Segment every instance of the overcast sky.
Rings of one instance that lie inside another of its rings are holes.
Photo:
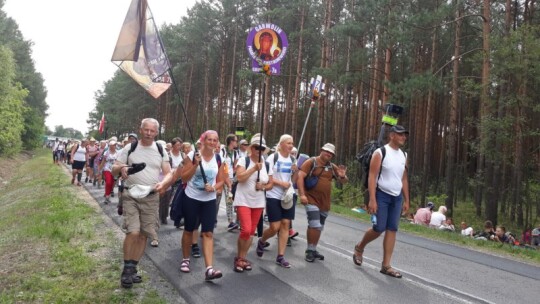
[[[48,93],[46,102],[49,106],[46,124],[52,131],[56,125],[73,128],[85,133],[89,130],[86,120],[95,106],[94,93],[103,88],[103,83],[112,77],[117,68],[110,60],[123,22],[130,4],[132,0],[95,0],[89,1],[67,0],[6,0],[3,10],[17,22],[25,40],[30,40],[34,43],[32,56],[36,68],[43,76]],[[165,23],[177,24],[180,20],[195,3],[195,0],[147,0],[158,27]]]

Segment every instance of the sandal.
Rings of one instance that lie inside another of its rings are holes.
[[[242,259],[239,257],[235,257],[234,260],[234,265],[233,270],[236,272],[240,273],[244,271],[243,262],[242,264]]]
[[[213,268],[208,268],[205,273],[205,280],[208,281],[209,281],[220,278],[223,276],[222,272]]]
[[[362,265],[363,261],[363,254],[364,250],[360,250],[357,244],[356,246],[355,244],[354,251],[352,258],[353,256],[353,261],[355,265],[360,266]]]
[[[243,265],[244,263],[243,268],[243,269],[247,271],[251,271],[252,269],[252,267],[251,262],[246,259],[243,259],[242,257]]]
[[[188,259],[183,259],[180,266],[180,271],[185,273],[189,273],[190,271],[190,260]]]
[[[392,266],[388,265],[389,266],[382,266],[380,273],[396,278],[402,278],[402,277],[401,273],[393,269]]]

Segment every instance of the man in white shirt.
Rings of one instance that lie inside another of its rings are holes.
[[[431,216],[431,219],[429,225],[430,228],[438,228],[445,223],[446,219],[446,217],[445,215],[447,211],[447,208],[444,206],[440,206],[437,212],[433,212]]]

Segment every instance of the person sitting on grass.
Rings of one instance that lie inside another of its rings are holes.
[[[487,240],[491,239],[492,235],[496,234],[493,228],[493,224],[491,221],[487,220],[484,224],[484,230],[474,235],[474,239],[481,240]]]
[[[426,206],[426,207],[418,209],[415,214],[413,223],[422,225],[427,226],[430,224],[431,219],[432,215],[432,211],[434,207],[434,206],[433,202],[428,202]]]
[[[446,219],[446,217],[445,215],[447,211],[447,208],[444,206],[440,206],[437,212],[433,212],[431,216],[431,219],[429,223],[429,227],[432,228],[438,228],[445,223]]]
[[[531,245],[534,246],[540,246],[540,224],[538,224],[538,226],[534,229],[532,230],[531,234],[532,238]]]
[[[440,230],[453,232],[455,231],[455,227],[451,218],[449,216],[438,229]]]
[[[507,233],[506,232],[506,228],[501,225],[497,225],[496,228],[495,234],[491,238],[492,241],[503,243],[514,244],[515,240],[515,239],[511,234]]]
[[[474,233],[474,229],[466,224],[466,222],[461,222],[461,235],[471,237],[473,237]]]

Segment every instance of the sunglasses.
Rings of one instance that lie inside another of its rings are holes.
[[[253,145],[252,148],[259,151],[265,151],[266,149],[266,147],[258,145]]]

